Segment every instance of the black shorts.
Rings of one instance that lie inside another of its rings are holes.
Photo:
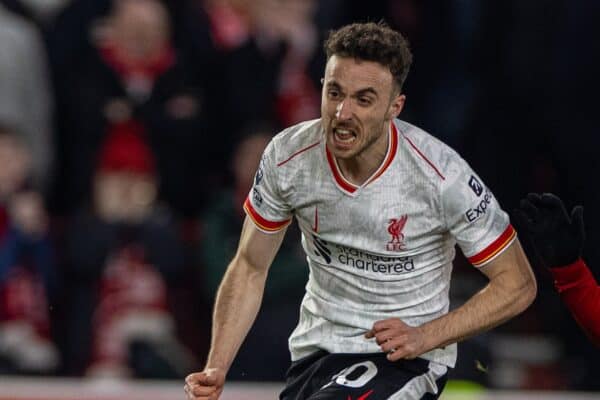
[[[291,364],[286,376],[286,386],[279,396],[280,400],[368,400],[421,399],[432,400],[438,398],[446,382],[448,367],[419,358],[411,360],[388,361],[384,353],[360,354],[332,354],[320,351]]]

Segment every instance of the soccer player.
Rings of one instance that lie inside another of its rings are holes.
[[[259,309],[268,268],[293,216],[299,225],[310,271],[297,327],[288,339],[292,361],[280,399],[437,399],[444,386],[448,370],[456,363],[456,342],[496,326],[526,309],[537,293],[535,279],[506,213],[501,210],[494,196],[458,154],[422,130],[397,118],[406,102],[402,89],[412,58],[407,42],[399,33],[382,24],[366,23],[348,25],[330,34],[325,44],[327,61],[323,80],[321,118],[295,125],[279,133],[266,148],[245,204],[246,217],[237,251],[221,283],[215,304],[211,347],[204,371],[188,375],[185,388],[189,399],[218,399],[228,370]],[[473,265],[490,279],[486,286],[463,305],[449,313],[448,293],[456,242]]]
[[[531,241],[535,258],[540,260],[544,267],[548,268],[554,280],[554,285],[560,296],[578,323],[594,344],[600,347],[600,287],[581,256],[584,244],[585,237],[582,206],[574,207],[569,216],[561,199],[553,194],[547,193],[542,194],[530,193],[520,203],[520,207],[514,212],[518,228],[519,226]]]

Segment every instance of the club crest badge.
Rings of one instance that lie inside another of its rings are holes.
[[[391,236],[391,240],[386,244],[386,249],[389,251],[398,251],[403,250],[404,246],[404,237],[403,230],[406,224],[408,217],[407,215],[404,215],[399,218],[393,218],[388,221],[388,232]]]

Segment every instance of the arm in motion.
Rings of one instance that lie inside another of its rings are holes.
[[[495,327],[525,310],[534,300],[536,293],[536,281],[519,242],[515,240],[512,244],[493,260],[480,269],[489,279],[488,284],[461,306],[441,317],[417,327],[408,326],[396,317],[376,322],[371,330],[367,332],[366,338],[375,337],[382,350],[388,354],[388,359],[394,361],[404,358],[414,358],[424,353],[465,339]]]
[[[186,385],[185,389],[189,399],[198,400],[218,399],[223,389],[226,375],[245,337],[253,324],[261,304],[266,279],[269,268],[280,246],[285,234],[285,228],[273,234],[262,233],[247,216],[243,226],[237,251],[226,272],[217,294],[213,315],[211,346],[205,369],[201,372],[190,374],[186,379]]]

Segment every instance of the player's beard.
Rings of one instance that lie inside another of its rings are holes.
[[[359,157],[366,151],[373,147],[378,140],[386,133],[385,126],[387,121],[383,120],[378,126],[368,130],[363,125],[363,129],[359,128],[354,124],[343,123],[337,124],[330,122],[327,132],[328,138],[332,143],[332,147],[335,147],[335,129],[338,128],[352,130],[356,135],[356,141],[360,143],[353,144],[352,148],[350,148],[346,154],[339,154],[339,151],[335,151],[335,148],[329,149],[334,152],[335,156],[342,159],[350,159]]]
[[[366,135],[366,141],[363,145],[358,151],[355,155],[355,157],[359,157],[367,150],[373,147],[377,141],[388,132],[384,128],[387,121],[383,120],[378,128],[374,129],[370,135]]]

